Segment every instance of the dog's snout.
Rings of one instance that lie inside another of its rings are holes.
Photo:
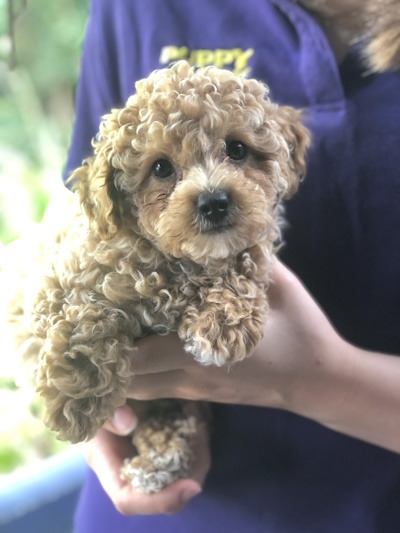
[[[204,192],[199,195],[197,199],[197,207],[198,211],[203,218],[209,222],[216,223],[222,222],[224,218],[228,215],[229,207],[231,202],[229,194],[223,190],[216,190],[212,192]]]

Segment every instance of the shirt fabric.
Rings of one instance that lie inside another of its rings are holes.
[[[301,278],[343,337],[362,348],[400,354],[400,73],[391,72],[368,76],[354,49],[339,68],[322,30],[302,8],[289,0],[204,0],[195,3],[188,0],[92,0],[83,50],[81,75],[77,90],[75,123],[65,176],[91,153],[90,140],[97,133],[100,117],[114,107],[120,107],[134,91],[134,82],[178,59],[188,59],[198,66],[214,64],[268,83],[272,100],[305,109],[307,125],[313,134],[306,178],[295,197],[287,205],[288,224],[282,258]],[[211,439],[213,463],[202,494],[191,501],[182,512],[176,515],[124,517],[117,512],[92,472],[88,472],[75,517],[76,533],[142,532],[207,533],[398,533],[400,529],[400,456],[327,429],[307,419],[277,410],[238,406],[215,405]]]

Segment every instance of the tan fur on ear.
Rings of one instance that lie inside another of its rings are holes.
[[[365,36],[361,39],[364,44],[364,55],[368,64],[372,72],[382,72],[388,70],[396,70],[400,69],[400,4],[399,0],[382,0],[379,2],[368,2],[366,6],[368,25],[368,29]]]
[[[306,8],[320,15],[327,25],[332,25],[340,31],[341,37],[350,45],[360,43],[362,52],[368,72],[383,72],[387,70],[400,70],[400,0],[299,0]]]
[[[310,145],[310,135],[308,129],[301,123],[302,112],[294,109],[288,106],[278,106],[273,117],[278,125],[280,133],[287,144],[289,157],[284,162],[284,169],[286,166],[288,185],[288,189],[283,198],[288,199],[297,191],[299,183],[304,177],[306,169],[305,160],[306,151]]]
[[[112,133],[117,131],[118,127],[116,120],[118,110],[114,110],[111,114],[105,117],[98,136],[94,142],[95,156],[85,160],[83,165],[74,171],[67,181],[72,184],[72,190],[77,193],[81,204],[89,220],[90,226],[105,240],[112,238],[121,226],[122,220],[118,194],[114,181],[114,169],[111,163],[114,152],[112,146],[113,137]]]

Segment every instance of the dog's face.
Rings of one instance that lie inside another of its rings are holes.
[[[266,87],[253,80],[238,79],[232,73],[211,67],[194,71],[184,61],[171,68],[158,71],[136,85],[137,93],[129,99],[126,107],[105,117],[95,148],[95,157],[73,174],[86,212],[103,238],[112,237],[120,227],[128,228],[133,219],[143,235],[162,251],[177,258],[185,257],[200,263],[232,257],[266,237],[273,224],[277,206],[281,198],[288,198],[294,193],[304,172],[304,153],[308,143],[307,131],[299,121],[299,112],[287,107],[278,107],[266,99]]]

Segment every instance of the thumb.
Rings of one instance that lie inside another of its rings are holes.
[[[138,423],[138,419],[136,415],[132,409],[126,405],[122,405],[116,409],[113,418],[105,423],[104,428],[113,433],[122,436],[126,436],[132,433],[135,429]]]

